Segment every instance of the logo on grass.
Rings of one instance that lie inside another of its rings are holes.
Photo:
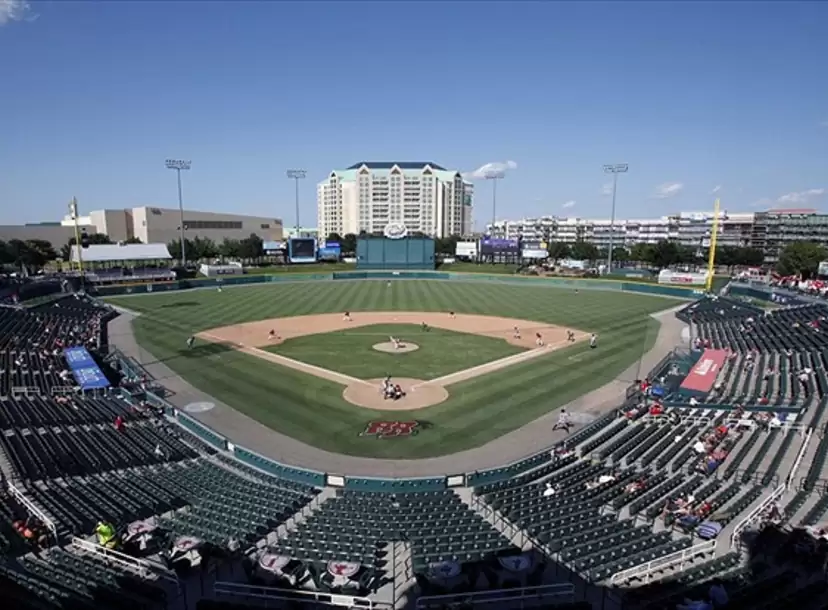
[[[369,422],[361,436],[372,436],[382,439],[414,436],[419,432],[420,422],[411,420],[413,421],[375,421]]]
[[[391,239],[404,239],[407,235],[407,229],[404,224],[400,223],[392,222],[385,226],[383,233],[386,238]]]

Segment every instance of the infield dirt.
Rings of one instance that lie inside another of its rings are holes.
[[[567,340],[567,328],[532,321],[492,316],[427,312],[351,312],[349,320],[342,313],[290,317],[258,321],[210,329],[197,334],[197,338],[212,342],[225,343],[238,350],[276,363],[345,385],[343,397],[352,404],[376,410],[411,410],[437,405],[448,397],[447,386],[547,354],[551,351],[568,347],[587,338],[589,333],[573,329],[574,341]],[[405,380],[408,396],[397,401],[384,400],[379,391],[379,382],[375,380],[362,380],[260,349],[296,337],[334,332],[364,326],[382,324],[401,324],[422,325],[454,331],[502,339],[527,351],[467,369],[431,381]],[[539,347],[536,342],[537,334],[541,335],[544,345]],[[519,328],[519,337],[514,331]]]

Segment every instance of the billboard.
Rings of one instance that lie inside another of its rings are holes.
[[[528,249],[524,248],[521,253],[522,258],[531,259],[545,259],[549,256],[548,252],[544,249]]]
[[[78,385],[82,390],[101,389],[109,387],[110,383],[90,354],[86,348],[82,347],[72,347],[64,349],[64,356],[75,379]]]
[[[292,263],[309,263],[316,262],[317,258],[317,240],[314,238],[292,238],[288,240],[288,260]]]
[[[658,284],[685,285],[702,285],[706,284],[707,278],[707,273],[700,273],[678,272],[664,269],[658,275]]]
[[[339,261],[341,254],[341,245],[337,242],[326,241],[324,245],[318,248],[318,259],[326,261]]]
[[[457,242],[456,245],[455,256],[462,257],[466,257],[473,258],[477,256],[478,246],[478,242]]]
[[[264,252],[267,254],[281,253],[285,248],[285,243],[280,241],[264,241],[262,245]]]
[[[721,369],[726,361],[728,354],[727,350],[707,349],[703,352],[702,356],[690,371],[688,375],[682,383],[680,389],[685,391],[684,394],[697,395],[704,395],[710,392],[714,385]]]
[[[483,255],[487,255],[503,253],[512,254],[519,254],[519,241],[515,239],[485,238],[480,241],[480,253]]]

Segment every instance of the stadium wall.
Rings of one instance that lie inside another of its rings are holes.
[[[358,238],[356,251],[357,261],[357,269],[374,270],[391,270],[414,269],[433,270],[435,266],[435,247],[433,239],[415,237],[399,239],[390,239],[378,237]]]
[[[283,478],[316,486],[328,485],[366,491],[381,491],[408,492],[433,491],[462,486],[477,486],[498,482],[515,476],[552,460],[549,449],[496,468],[466,473],[453,473],[440,477],[418,478],[386,478],[352,477],[288,466],[233,443],[224,436],[180,411],[157,395],[147,392],[149,401],[162,407],[184,427],[207,443],[221,450],[231,453],[242,462]],[[274,276],[264,275],[186,280],[162,283],[109,286],[99,287],[98,296],[141,294],[197,288],[207,288],[219,285],[248,285],[264,283],[372,279],[420,279],[488,282],[558,286],[582,289],[613,290],[668,296],[687,299],[698,298],[700,291],[685,288],[642,283],[562,278],[505,277],[496,275],[429,272],[384,271],[380,272],[350,272],[298,274]],[[126,367],[133,366],[126,360]],[[619,405],[624,401],[619,396]]]

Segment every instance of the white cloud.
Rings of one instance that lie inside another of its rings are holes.
[[[601,191],[601,195],[604,196],[608,196],[612,195],[613,188],[613,184],[611,183],[607,183],[602,186]]]
[[[808,190],[788,193],[779,197],[776,203],[785,204],[801,204],[806,203],[813,199],[823,196],[826,192],[826,189],[822,188],[816,188]]]
[[[467,172],[463,174],[463,177],[467,179],[474,179],[499,178],[505,176],[508,172],[517,168],[517,163],[513,161],[506,161],[504,162],[493,162],[487,163],[472,172]]]
[[[0,26],[13,22],[35,19],[36,15],[32,14],[30,4],[25,0],[0,0]]]
[[[711,194],[715,194],[719,193],[722,189],[723,188],[722,185],[717,185],[711,190]]]
[[[684,186],[682,183],[665,183],[656,187],[652,197],[659,199],[664,199],[673,197],[679,194],[683,190]]]
[[[576,201],[572,200],[564,202],[561,207],[565,209],[568,209],[573,207],[576,205]]]

